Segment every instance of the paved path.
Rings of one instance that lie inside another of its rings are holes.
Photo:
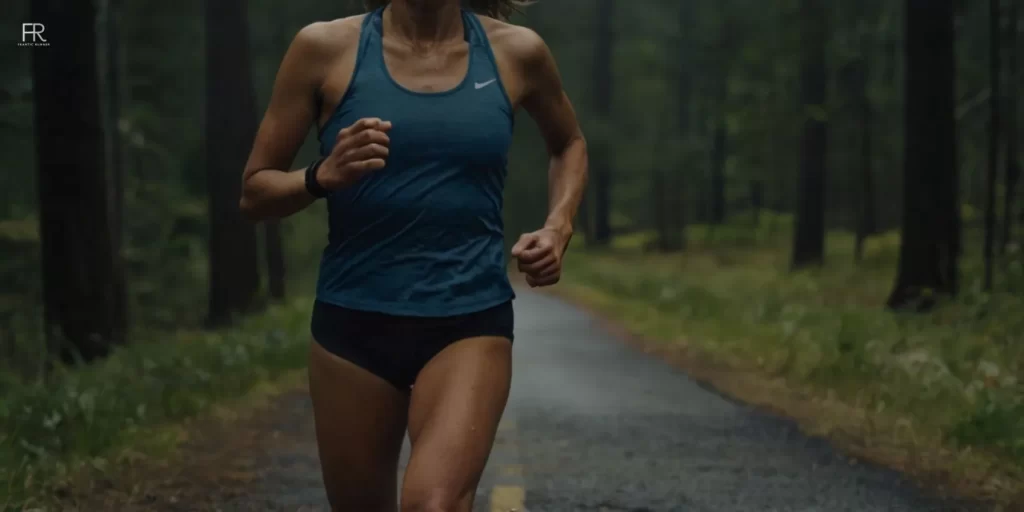
[[[628,348],[585,312],[548,296],[522,290],[516,304],[517,325],[513,392],[477,501],[479,511],[571,512],[575,511],[802,512],[960,511],[969,509],[928,497],[895,473],[854,463],[834,452],[825,442],[804,437],[793,424],[766,415],[707,391],[667,364]],[[312,434],[310,406],[303,391],[281,397],[278,413],[259,418],[251,427],[245,455],[234,455],[235,466],[222,464],[215,477],[204,471],[185,471],[174,485],[179,497],[169,501],[163,491],[147,498],[151,503],[139,510],[197,510],[199,501],[189,489],[205,489],[202,509],[252,512],[261,510],[304,511],[325,510]],[[224,443],[215,437],[200,453],[213,453]]]

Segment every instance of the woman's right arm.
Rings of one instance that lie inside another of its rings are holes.
[[[287,217],[307,207],[316,199],[306,188],[304,168],[294,171],[284,170],[290,165],[319,113],[316,99],[320,92],[326,75],[340,56],[355,57],[344,53],[358,47],[360,17],[352,17],[328,23],[314,23],[299,32],[283,59],[266,114],[260,126],[244,172],[240,208],[243,214],[253,220]],[[390,121],[369,117],[360,119],[338,132],[331,151],[316,169],[315,181],[325,190],[331,191],[350,186],[362,177],[385,167],[388,154]]]
[[[287,217],[305,208],[316,199],[305,188],[304,169],[287,171],[319,113],[316,99],[328,68],[330,55],[327,23],[314,23],[299,31],[286,53],[280,66],[266,113],[260,125],[249,157],[244,170],[240,208],[242,214],[253,220]]]

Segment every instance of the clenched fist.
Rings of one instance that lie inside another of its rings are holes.
[[[391,123],[377,118],[364,118],[339,131],[332,151],[324,160],[316,171],[316,180],[325,190],[332,191],[349,186],[371,172],[384,168],[389,154],[389,138],[387,133],[391,128]]]
[[[513,247],[511,253],[518,261],[518,269],[526,275],[527,284],[532,287],[541,287],[556,284],[560,279],[563,255],[568,241],[555,229],[545,228],[531,233],[523,234]]]

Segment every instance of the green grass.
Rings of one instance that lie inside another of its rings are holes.
[[[714,228],[695,226],[688,229],[689,248],[682,254],[655,254],[644,251],[652,236],[645,232],[621,238],[605,250],[584,250],[582,241],[567,255],[564,281],[569,294],[603,311],[654,342],[688,346],[715,363],[785,381],[869,411],[897,416],[921,434],[934,434],[953,447],[983,449],[1024,468],[1024,385],[1018,380],[1024,370],[1024,282],[1019,249],[1000,270],[996,293],[982,293],[979,288],[980,261],[970,252],[963,261],[964,289],[960,297],[927,315],[895,314],[882,308],[893,283],[899,244],[897,234],[878,235],[868,242],[863,263],[853,264],[853,237],[846,233],[829,233],[826,264],[823,268],[793,273],[789,271],[789,233],[785,219],[767,219],[759,229],[736,224]],[[965,241],[969,247],[981,247],[976,233],[971,232]]]
[[[220,401],[241,397],[260,383],[304,366],[308,339],[308,314],[310,298],[302,298],[269,308],[266,312],[243,320],[233,328],[213,332],[187,331],[170,334],[154,334],[152,339],[134,339],[133,344],[114,353],[109,359],[81,369],[61,369],[44,382],[5,386],[0,398],[0,480],[7,488],[0,487],[0,510],[17,509],[34,504],[52,492],[52,485],[84,466],[102,467],[112,451],[151,429],[198,415]]]

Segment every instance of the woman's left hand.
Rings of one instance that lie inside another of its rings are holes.
[[[518,261],[518,269],[526,275],[526,283],[532,287],[541,287],[556,284],[560,279],[564,251],[567,244],[558,230],[551,228],[544,228],[534,232],[523,234],[513,247],[511,253]]]

